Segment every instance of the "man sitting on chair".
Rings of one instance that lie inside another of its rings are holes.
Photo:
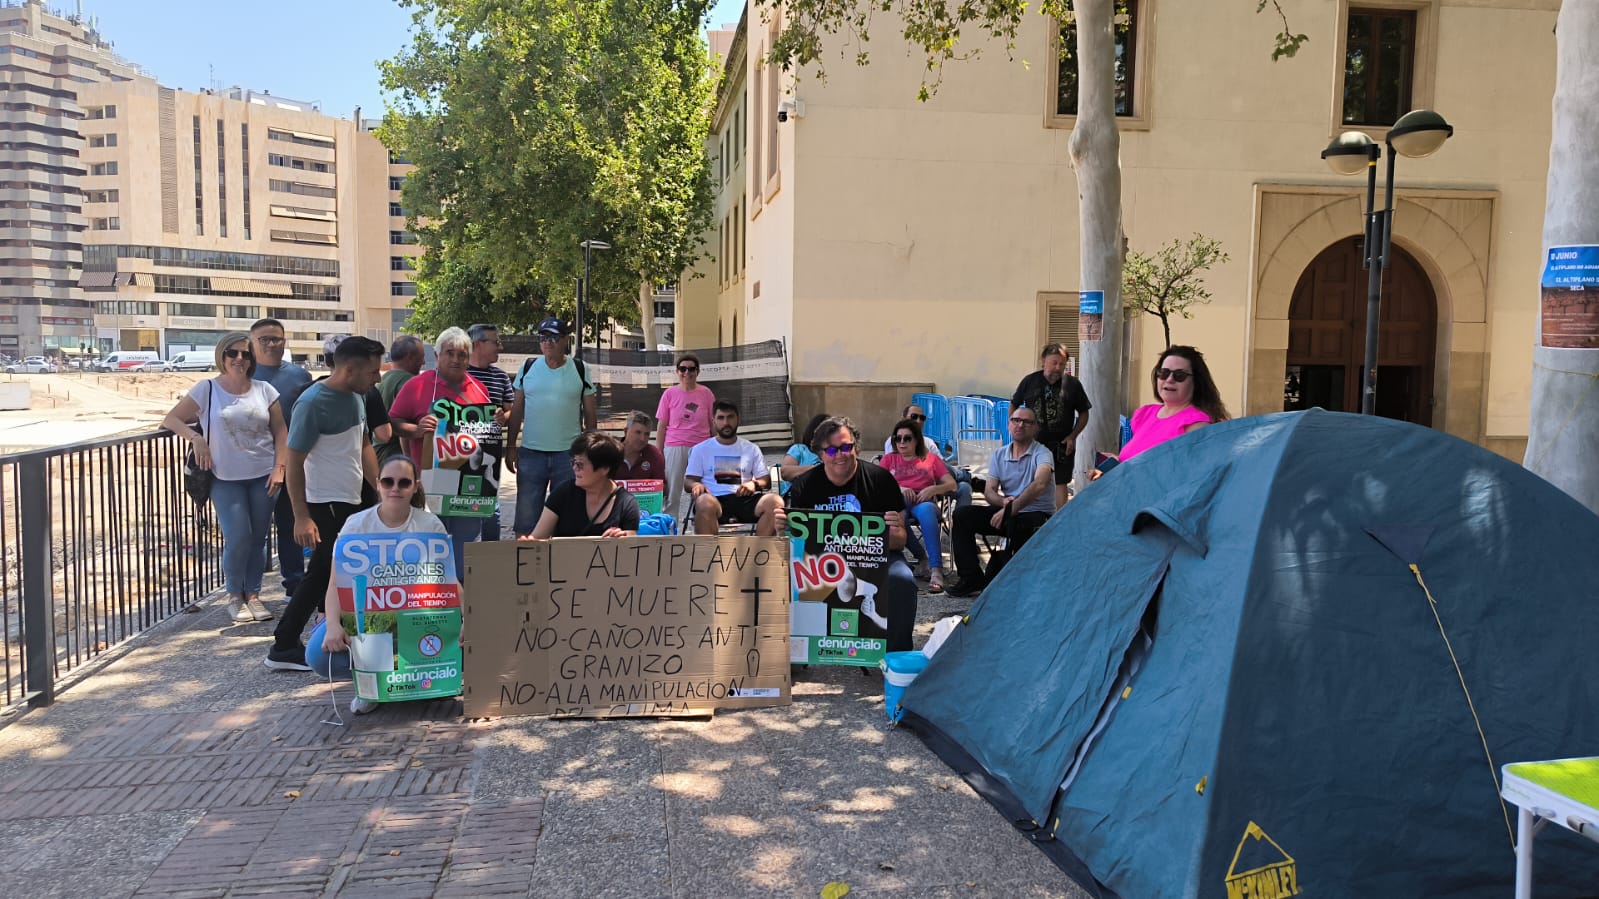
[[[719,400],[713,407],[713,436],[692,447],[685,475],[686,492],[692,497],[695,534],[716,535],[722,523],[755,524],[758,536],[776,536],[777,527],[774,515],[784,505],[779,495],[769,492],[771,478],[760,449],[749,441],[738,437],[739,413],[736,404]]]
[[[987,506],[969,506],[956,510],[951,543],[959,580],[946,591],[952,597],[975,596],[997,575],[1009,557],[1014,555],[1033,534],[1047,522],[1055,507],[1049,488],[1053,480],[1053,453],[1034,439],[1039,419],[1033,409],[1022,406],[1012,409],[1008,423],[1011,443],[995,450],[990,459],[989,475],[984,491]],[[980,566],[976,544],[978,534],[1006,537],[1006,552],[992,554],[986,573]]]

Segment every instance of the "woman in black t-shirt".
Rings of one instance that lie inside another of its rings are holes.
[[[640,510],[636,499],[612,479],[613,473],[621,466],[624,457],[620,446],[613,438],[592,432],[579,435],[570,448],[574,478],[551,491],[540,519],[529,539],[590,536],[619,537],[635,535],[639,526]]]

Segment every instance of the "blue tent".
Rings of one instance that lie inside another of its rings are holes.
[[[1311,411],[1226,422],[1160,446],[1112,470],[1042,529],[989,587],[904,698],[907,723],[1092,895],[1106,897],[1509,896],[1513,887],[1513,809],[1499,802],[1495,766],[1517,761],[1599,754],[1599,691],[1592,673],[1599,653],[1599,519],[1553,486],[1502,458],[1433,430],[1379,418]],[[1539,896],[1589,895],[1599,891],[1599,847],[1552,827],[1537,841]]]

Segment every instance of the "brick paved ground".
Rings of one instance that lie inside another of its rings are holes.
[[[857,896],[1078,896],[1067,880],[910,735],[882,727],[880,679],[848,668],[803,673],[790,707],[719,715],[709,720],[548,721],[534,718],[465,723],[454,700],[396,705],[333,726],[328,684],[309,675],[273,673],[260,665],[272,623],[234,626],[214,600],[200,615],[181,615],[140,639],[132,651],[62,694],[57,705],[9,721],[0,736],[0,896],[73,897],[305,895],[397,899],[410,896],[816,896],[828,881],[848,882]],[[965,603],[925,599],[921,628]]]

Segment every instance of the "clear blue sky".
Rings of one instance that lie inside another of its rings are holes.
[[[145,68],[165,86],[188,90],[238,85],[299,100],[319,102],[324,113],[350,118],[357,105],[367,117],[380,116],[383,108],[375,62],[393,56],[408,43],[411,11],[388,0],[158,0],[83,0],[84,14],[98,17],[100,30],[121,56]],[[713,25],[737,22],[743,0],[717,0],[708,21]],[[48,0],[51,7],[71,11],[76,0]]]

